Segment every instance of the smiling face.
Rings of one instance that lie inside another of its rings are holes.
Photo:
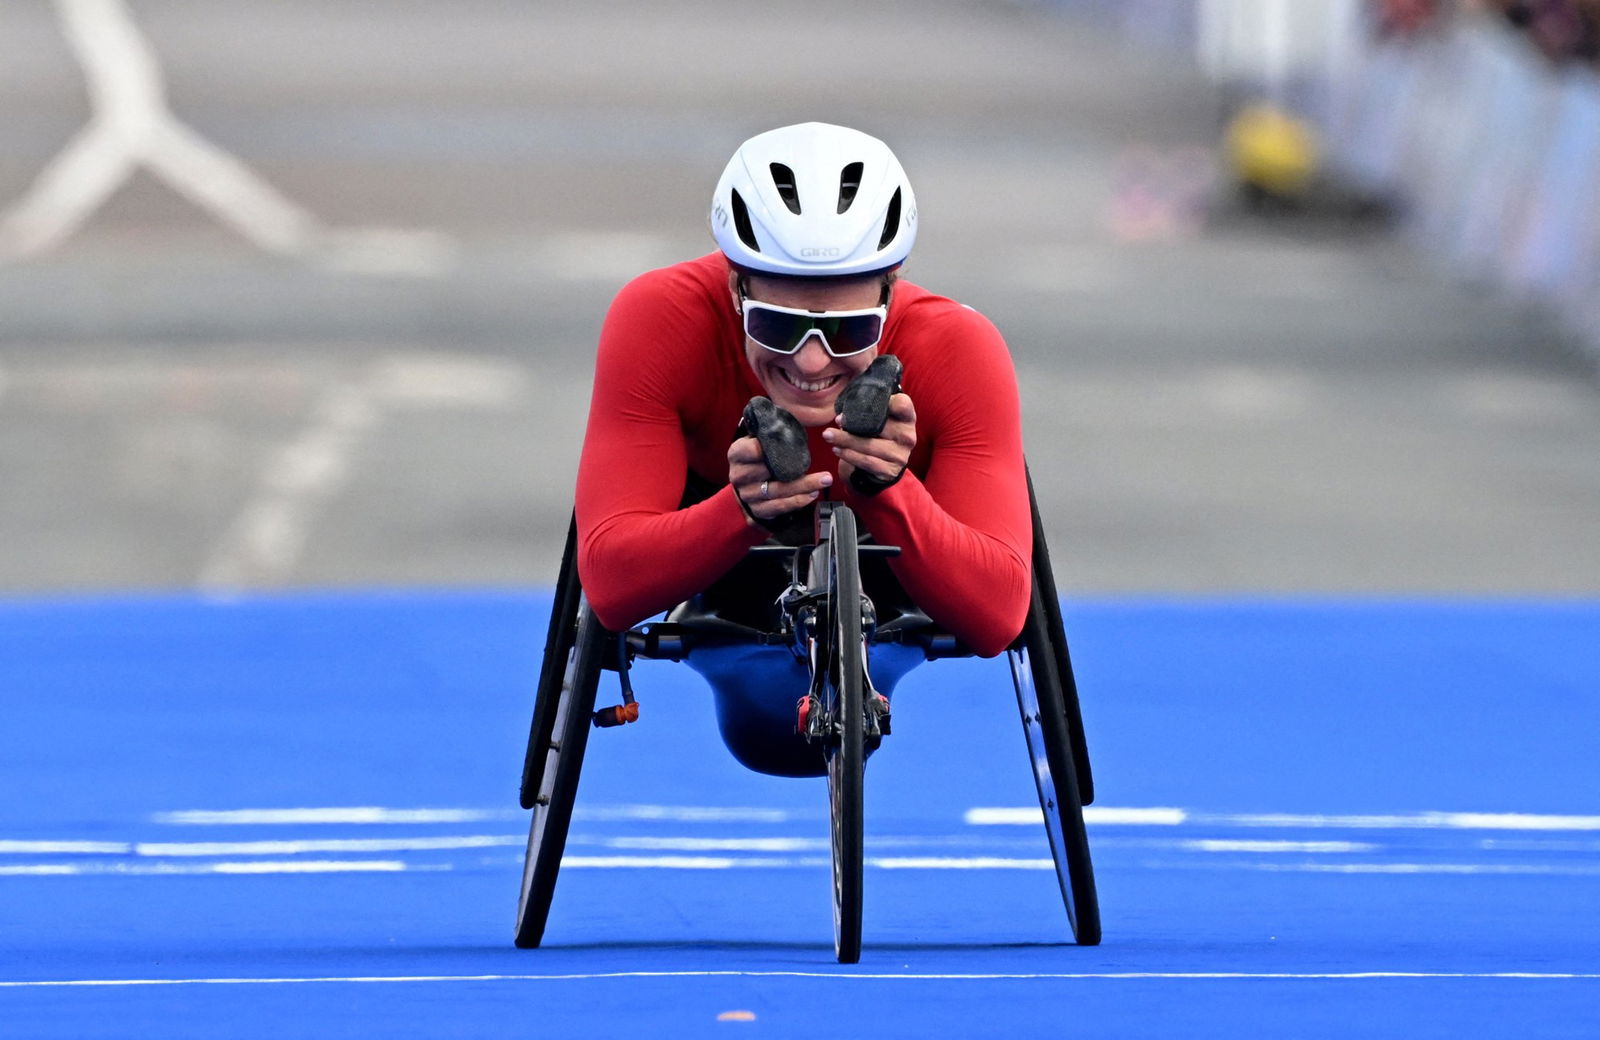
[[[783,355],[768,349],[747,337],[745,343],[746,356],[761,385],[774,403],[790,412],[806,428],[829,425],[834,419],[833,401],[850,380],[864,371],[879,352],[876,347],[848,357],[835,358],[826,351],[818,337],[813,333],[795,354]],[[883,291],[883,277],[875,276],[845,281],[809,281],[765,278],[752,274],[745,279],[748,298],[784,307],[816,311],[860,310],[879,306]],[[737,303],[737,275],[729,279]]]

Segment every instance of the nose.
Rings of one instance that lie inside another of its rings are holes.
[[[802,373],[813,374],[820,373],[832,363],[832,357],[824,347],[820,332],[812,330],[794,356],[796,366]]]

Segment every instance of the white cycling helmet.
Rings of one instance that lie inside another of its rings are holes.
[[[917,210],[912,189],[898,160],[883,141],[849,128],[814,122],[774,129],[747,140],[731,158],[716,187],[710,214],[711,230],[721,250],[736,267],[753,272],[801,277],[834,277],[870,274],[899,266],[908,256],[916,236]]]

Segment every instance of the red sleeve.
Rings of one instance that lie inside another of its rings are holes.
[[[985,318],[970,309],[955,307],[900,352],[905,366],[905,388],[917,410],[919,444],[911,467],[895,485],[875,496],[850,495],[849,500],[877,541],[902,548],[890,565],[912,599],[929,616],[983,656],[999,655],[1021,631],[1030,601],[1032,526],[1022,448],[1020,408],[1013,364],[1000,334]],[[921,456],[927,460],[920,472],[915,461]]]
[[[719,329],[702,286],[668,268],[642,276],[623,289],[608,312],[601,333],[589,419],[579,466],[576,502],[579,574],[594,613],[605,626],[618,631],[671,607],[708,586],[765,538],[765,532],[748,524],[731,488],[726,486],[704,502],[679,510],[689,464],[685,414],[695,394],[706,395],[708,374],[717,355]]]

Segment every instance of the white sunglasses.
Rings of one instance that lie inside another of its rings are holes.
[[[877,307],[850,310],[816,311],[786,307],[749,299],[741,283],[739,290],[745,335],[764,348],[783,355],[794,355],[812,335],[816,335],[829,355],[839,358],[852,356],[873,348],[881,341],[886,320],[888,287],[884,287],[883,300]]]

